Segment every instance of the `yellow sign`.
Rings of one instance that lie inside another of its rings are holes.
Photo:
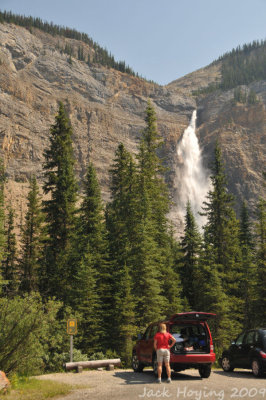
[[[69,335],[73,335],[77,334],[77,320],[75,319],[68,319],[67,322],[67,332]]]

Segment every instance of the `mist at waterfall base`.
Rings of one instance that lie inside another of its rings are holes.
[[[196,135],[196,125],[197,113],[194,109],[189,126],[185,130],[181,139],[177,146],[176,154],[177,156],[177,165],[174,183],[174,203],[176,204],[178,216],[184,221],[186,210],[187,202],[190,201],[191,208],[197,223],[200,229],[206,222],[206,217],[198,214],[202,211],[203,200],[206,200],[206,196],[210,188],[209,173],[205,167],[204,169],[202,155],[198,139]]]

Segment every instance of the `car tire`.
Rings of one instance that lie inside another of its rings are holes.
[[[203,378],[209,378],[209,377],[211,373],[211,365],[203,365],[199,367],[199,373],[202,379]]]
[[[253,359],[251,364],[252,372],[255,377],[260,377],[262,376],[264,371],[263,370],[262,366],[259,359]]]
[[[226,372],[230,372],[234,370],[234,367],[233,367],[230,359],[228,355],[224,356],[223,356],[221,361],[221,365],[224,371]]]
[[[136,372],[142,372],[144,367],[144,363],[143,365],[139,360],[137,355],[135,351],[132,355],[132,367],[135,373]]]

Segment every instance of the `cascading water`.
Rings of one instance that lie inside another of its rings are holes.
[[[185,130],[181,139],[177,147],[177,154],[178,162],[175,181],[175,196],[174,200],[177,205],[179,216],[183,219],[186,212],[186,206],[188,201],[190,202],[191,208],[198,224],[201,228],[205,221],[205,217],[199,215],[203,201],[204,201],[210,186],[210,182],[207,170],[203,166],[201,150],[200,149],[198,139],[196,135],[196,121],[197,115],[196,110],[194,110],[192,116],[189,126]]]

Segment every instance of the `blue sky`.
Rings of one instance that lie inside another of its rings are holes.
[[[71,27],[86,33],[102,46],[107,48],[114,55],[117,60],[124,60],[138,73],[161,84],[166,84],[184,75],[207,65],[219,56],[240,44],[248,43],[254,40],[266,38],[266,0],[0,0],[0,9],[26,15],[38,16],[44,20],[51,21],[57,24]]]

